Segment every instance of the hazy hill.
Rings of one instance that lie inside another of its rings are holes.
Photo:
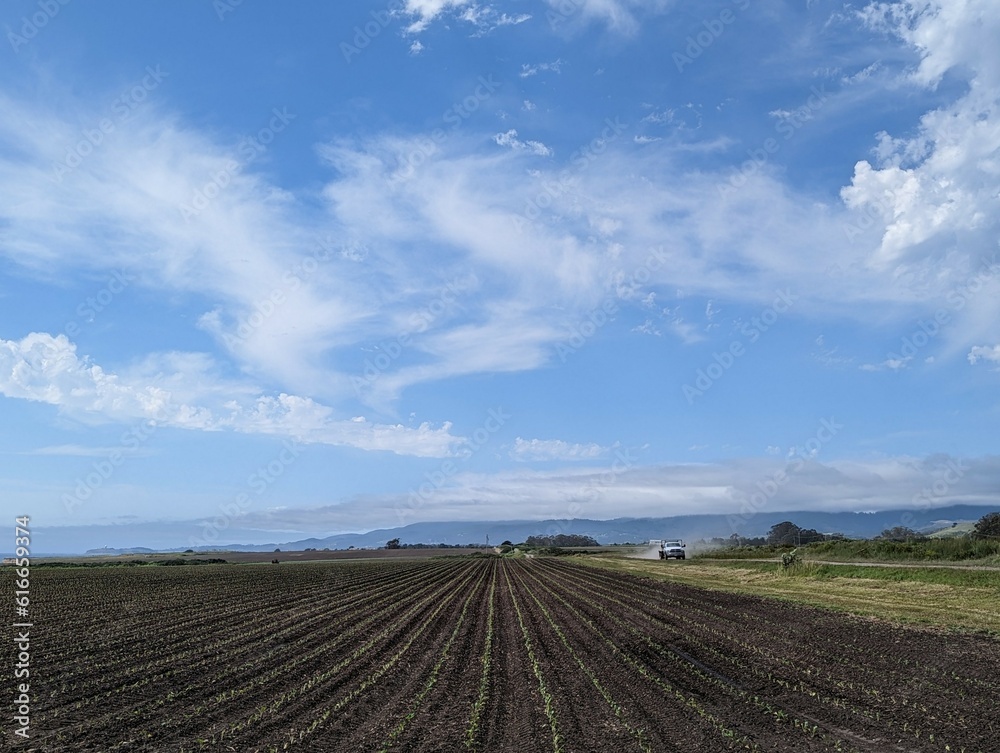
[[[529,536],[561,533],[589,535],[603,544],[645,541],[652,538],[682,538],[690,540],[717,537],[729,537],[734,531],[746,536],[764,536],[778,522],[790,521],[801,527],[828,533],[840,533],[853,538],[870,538],[893,526],[906,525],[917,530],[936,531],[958,523],[974,522],[994,508],[962,505],[924,511],[895,511],[870,513],[787,512],[762,512],[744,522],[727,515],[712,514],[651,518],[621,518],[609,520],[584,519],[531,521],[423,522],[400,527],[259,545],[221,545],[210,548],[243,551],[301,550],[307,548],[345,549],[383,546],[388,539],[399,538],[403,544],[483,544],[488,539],[492,545],[506,540],[521,542]],[[112,550],[94,550],[88,553],[112,553]],[[902,518],[908,512],[912,519]],[[131,550],[113,550],[117,553]]]

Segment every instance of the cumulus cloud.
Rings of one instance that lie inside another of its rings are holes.
[[[426,457],[451,456],[463,440],[450,434],[449,422],[436,429],[426,422],[415,428],[373,423],[363,418],[337,420],[332,409],[309,398],[285,394],[247,396],[253,390],[246,384],[231,383],[228,391],[215,381],[210,390],[199,389],[197,375],[204,372],[204,357],[199,354],[168,354],[161,363],[182,361],[194,371],[159,374],[160,384],[151,384],[105,371],[102,367],[77,354],[75,345],[64,335],[53,336],[47,333],[31,333],[19,341],[0,340],[0,395],[50,404],[74,415],[121,422],[147,420],[175,428],[211,431],[230,429],[238,432],[292,437],[305,442],[347,446]],[[177,400],[179,396],[204,400],[211,405]],[[150,364],[140,365],[137,374]]]
[[[992,346],[975,346],[968,352],[968,359],[969,363],[974,365],[981,361],[1000,363],[1000,345],[994,345]]]
[[[878,267],[942,258],[957,245],[969,250],[973,259],[993,252],[1000,223],[1000,164],[996,156],[1000,148],[1000,67],[991,42],[1000,36],[1000,18],[989,0],[966,0],[954,4],[908,0],[904,2],[871,4],[861,14],[866,23],[910,44],[921,55],[918,65],[905,74],[910,82],[923,87],[936,88],[946,72],[953,71],[968,79],[968,91],[951,103],[924,114],[915,133],[901,138],[881,133],[874,165],[866,159],[857,163],[851,184],[841,192],[848,207],[858,210],[865,208],[879,217],[883,227],[881,242],[870,261]]]
[[[31,333],[19,341],[0,340],[0,392],[6,396],[57,405],[73,410],[103,414],[113,419],[152,418],[170,419],[182,415],[196,422],[211,419],[208,414],[189,411],[183,406],[172,406],[168,392],[154,387],[137,387],[123,382],[117,375],[106,373],[100,366],[77,357],[75,347],[65,335],[52,336],[46,333]]]

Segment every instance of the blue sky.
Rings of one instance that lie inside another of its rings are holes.
[[[32,516],[40,550],[277,541],[424,521],[737,513],[750,533],[755,510],[875,510],[1000,503],[1000,247],[1000,9],[985,0],[885,3],[626,0],[393,0],[387,3],[159,2],[86,4],[77,0],[17,1],[4,4],[0,107],[0,479],[7,513]]]

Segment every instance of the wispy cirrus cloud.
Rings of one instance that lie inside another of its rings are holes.
[[[541,156],[552,156],[552,150],[544,144],[536,140],[531,140],[523,141],[518,138],[518,133],[516,129],[511,129],[505,132],[494,135],[494,141],[497,145],[507,147],[515,151],[522,151]]]
[[[99,447],[95,446],[86,446],[75,444],[66,444],[53,446],[41,447],[22,452],[22,454],[29,455],[60,457],[105,457],[114,452],[122,450],[120,446]],[[133,450],[133,455],[148,454],[148,449],[142,448]]]
[[[579,25],[595,21],[606,24],[611,31],[628,35],[636,33],[640,27],[639,15],[651,15],[663,13],[674,4],[672,0],[574,0],[568,3],[564,0],[547,0],[552,16],[557,24],[573,24],[576,18],[581,19]]]
[[[741,303],[756,303],[781,284],[813,292],[800,308],[852,319],[943,299],[979,255],[996,246],[988,154],[995,144],[996,77],[988,56],[935,42],[953,32],[972,41],[978,4],[962,13],[883,15],[885,25],[925,52],[918,81],[932,84],[938,70],[968,64],[974,89],[948,107],[960,129],[949,132],[942,115],[928,112],[919,134],[905,143],[885,139],[875,165],[860,162],[842,203],[800,195],[768,169],[749,175],[740,190],[719,195],[731,170],[700,167],[689,149],[668,139],[639,145],[629,138],[612,143],[582,169],[541,141],[521,140],[514,128],[495,135],[506,151],[482,148],[495,128],[465,124],[462,131],[428,150],[426,134],[374,133],[365,140],[334,140],[317,147],[323,164],[336,171],[323,188],[321,212],[265,173],[269,152],[237,170],[206,208],[185,219],[179,210],[239,153],[240,140],[208,135],[155,107],[147,108],[61,182],[52,180],[52,162],[78,135],[78,125],[60,114],[63,101],[47,105],[6,98],[0,126],[0,237],[3,255],[33,275],[53,277],[129,264],[138,274],[137,288],[168,290],[202,305],[193,319],[235,367],[274,386],[270,394],[304,395],[335,407],[356,397],[352,379],[364,368],[358,350],[411,334],[406,353],[383,370],[367,395],[385,413],[406,387],[481,371],[534,369],[546,364],[569,326],[608,297],[639,307],[652,291],[675,291]],[[983,294],[970,301],[941,339],[962,350],[994,340],[998,296]],[[416,332],[408,323],[436,303],[433,292],[451,277],[472,273],[479,282],[472,294]],[[960,229],[964,242],[920,297],[891,284],[902,264],[918,270],[941,263],[944,243]],[[895,208],[879,240],[847,239],[843,229],[871,204]],[[688,345],[703,339],[705,333],[670,308],[646,330],[671,331]],[[650,247],[669,248],[669,261],[632,289],[617,283],[641,267]],[[428,0],[407,6],[419,21],[474,6]],[[583,13],[641,13],[638,3],[586,3]],[[520,154],[526,151],[551,158],[526,175]],[[934,204],[927,191],[946,184],[960,193]],[[825,271],[830,258],[840,259],[844,273],[833,278]],[[525,211],[540,194],[546,198],[544,211]],[[910,166],[903,157],[926,152],[923,162]],[[730,143],[716,139],[711,150],[725,153]],[[417,167],[405,160],[417,152],[425,156]],[[976,102],[987,117],[973,117]],[[543,65],[558,71],[560,59]]]
[[[429,25],[445,11],[466,8],[465,12],[469,12],[468,6],[477,7],[472,0],[405,0],[404,13],[416,17],[407,28],[408,33],[418,33],[425,30]]]
[[[541,72],[546,72],[550,71],[557,74],[561,72],[561,68],[566,63],[561,58],[557,58],[556,60],[534,64],[522,64],[519,76],[523,79],[537,75]]]
[[[603,447],[595,443],[570,443],[560,440],[524,439],[517,436],[508,454],[513,460],[525,462],[538,461],[558,461],[571,462],[592,460],[606,456],[613,448]]]
[[[230,185],[187,223],[179,211],[229,159],[233,150],[151,109],[58,185],[51,180],[51,144],[72,141],[74,129],[56,113],[11,101],[0,135],[14,151],[0,157],[3,255],[36,274],[56,275],[128,265],[139,276],[135,287],[193,293],[213,302],[194,317],[229,359],[292,394],[320,395],[332,403],[356,396],[351,379],[363,370],[363,359],[345,357],[353,347],[413,335],[406,354],[379,375],[376,404],[384,411],[406,386],[504,366],[506,370],[534,369],[546,363],[569,325],[609,295],[639,305],[655,289],[679,289],[724,300],[755,301],[780,284],[815,291],[811,303],[852,318],[860,313],[857,303],[897,303],[913,299],[866,266],[865,248],[846,242],[842,229],[851,212],[796,197],[778,179],[763,173],[749,177],[744,189],[720,198],[718,187],[727,174],[688,169],[690,155],[677,145],[613,143],[583,170],[570,174],[572,189],[551,194],[548,209],[530,220],[524,215],[527,200],[566,180],[566,164],[557,160],[525,175],[516,146],[543,152],[547,145],[518,139],[514,130],[499,134],[509,151],[500,154],[471,150],[472,134],[442,142],[419,167],[400,170],[406,155],[426,147],[421,136],[375,135],[361,142],[336,141],[319,146],[320,158],[338,172],[323,190],[328,212],[319,217],[251,167],[232,175]],[[419,333],[408,323],[436,304],[434,290],[471,270],[483,283],[460,301],[462,316],[438,315]],[[640,285],[621,284],[642,267],[650,247],[670,248],[669,260]],[[832,280],[824,271],[824,259],[858,258],[858,273]],[[673,313],[663,325],[691,344],[704,335]],[[995,297],[982,295],[965,311],[989,310]],[[429,264],[428,241],[450,252]],[[17,116],[37,122],[37,132],[13,127]]]

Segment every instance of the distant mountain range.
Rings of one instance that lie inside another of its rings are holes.
[[[266,551],[281,550],[370,548],[384,546],[389,539],[399,538],[402,544],[424,544],[471,545],[487,543],[498,544],[505,540],[517,543],[532,535],[575,534],[591,536],[602,544],[639,542],[663,538],[681,538],[693,541],[717,537],[729,538],[734,532],[750,537],[765,535],[773,525],[785,521],[824,533],[840,533],[851,538],[871,538],[892,527],[902,525],[921,531],[929,532],[948,527],[955,523],[977,521],[992,509],[978,506],[958,505],[925,511],[905,510],[866,513],[846,512],[761,512],[746,521],[722,513],[655,518],[620,518],[609,520],[580,519],[529,521],[523,520],[456,522],[425,522],[399,527],[272,544],[199,547],[197,551]],[[130,549],[91,549],[86,554],[146,554],[154,550],[138,547]],[[178,548],[165,551],[185,551]]]

